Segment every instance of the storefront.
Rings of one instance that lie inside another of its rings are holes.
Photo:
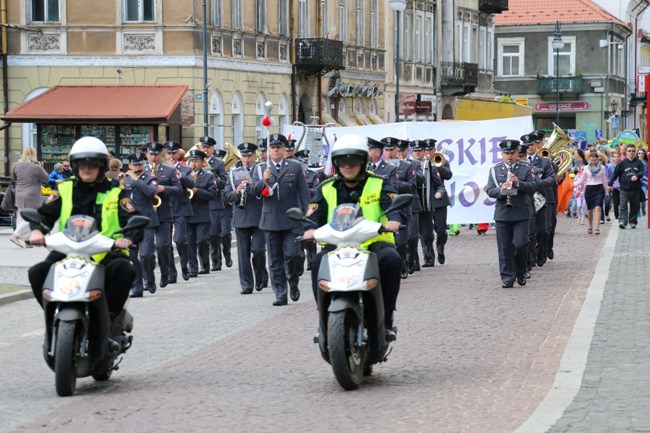
[[[74,85],[70,86],[57,86],[7,112],[3,119],[7,123],[32,123],[36,124],[38,157],[49,168],[66,157],[73,143],[82,136],[93,136],[101,139],[115,156],[123,160],[138,148],[151,141],[159,141],[161,134],[164,138],[180,141],[180,119],[181,101],[188,91],[188,87],[184,85],[145,85],[141,86],[119,85]]]

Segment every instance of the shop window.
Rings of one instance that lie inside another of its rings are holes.
[[[59,4],[59,0],[29,0],[26,3],[30,9],[27,14],[30,18],[30,22],[36,23],[37,22],[60,22]]]
[[[156,0],[124,0],[124,20],[127,22],[154,22],[156,19],[155,14]]]

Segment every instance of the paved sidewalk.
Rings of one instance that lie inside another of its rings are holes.
[[[579,317],[566,350],[552,389],[535,413],[518,429],[517,433],[547,432],[551,433],[650,432],[650,312],[648,307],[650,275],[650,232],[647,228],[647,219],[643,217],[637,230],[615,228],[611,230]]]

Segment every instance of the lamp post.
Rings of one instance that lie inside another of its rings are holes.
[[[554,38],[551,45],[555,52],[556,79],[556,124],[560,126],[560,109],[559,102],[560,98],[559,81],[559,50],[564,47],[564,43],[560,29],[560,22],[556,20],[556,24]]]
[[[399,99],[400,63],[400,17],[401,13],[406,9],[406,0],[390,0],[389,4],[392,10],[396,11],[396,42],[395,65],[396,86],[395,99],[395,116],[396,122],[400,122],[399,109]]]

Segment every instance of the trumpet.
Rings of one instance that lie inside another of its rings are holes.
[[[152,200],[153,205],[154,209],[157,209],[162,204],[162,200],[161,199],[158,195],[154,195],[153,199]]]
[[[572,139],[559,127],[553,122],[554,129],[545,146],[536,153],[541,157],[551,158],[555,160],[558,165],[558,171],[556,175],[560,176],[570,167],[573,161],[571,153],[567,150],[565,148],[567,144],[571,143]]]
[[[187,193],[189,199],[191,200],[193,198],[194,194],[193,190],[189,188],[186,188],[185,192]]]
[[[447,162],[445,157],[443,153],[439,152],[436,152],[429,156],[430,159],[432,164],[436,167],[440,167],[444,165]]]

